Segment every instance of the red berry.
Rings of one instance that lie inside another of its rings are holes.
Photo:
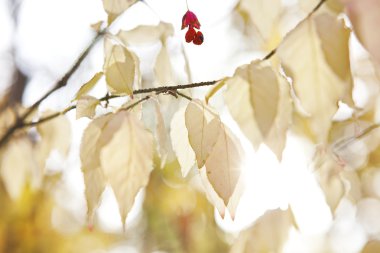
[[[195,45],[201,45],[203,43],[204,39],[204,37],[201,31],[198,31],[196,34],[194,39],[193,42]]]
[[[196,35],[196,30],[195,32],[194,28],[190,27],[187,32],[185,36],[186,42],[189,43],[194,40],[194,39]]]
[[[198,29],[200,29],[200,24],[196,16],[193,12],[189,11],[187,11],[183,17],[182,20],[182,25],[181,29],[184,29],[186,27],[192,28],[194,27]]]

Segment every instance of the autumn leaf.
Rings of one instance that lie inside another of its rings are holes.
[[[295,224],[294,217],[290,209],[283,211],[278,209],[268,211],[261,217],[249,228],[241,232],[238,238],[232,247],[230,253],[250,253],[273,252],[282,252],[284,246],[288,239],[289,235],[290,228],[294,227]]]
[[[115,194],[118,203],[123,225],[125,225],[125,219],[134,202],[136,196],[140,189],[146,186],[148,182],[150,173],[153,169],[153,138],[151,133],[145,129],[144,125],[138,120],[134,114],[125,111],[121,111],[112,116],[112,117],[103,131],[101,139],[105,140],[110,139],[102,148],[100,152],[100,159],[101,167]]]
[[[176,155],[181,168],[182,176],[186,177],[189,172],[194,165],[196,161],[195,154],[190,144],[188,137],[188,131],[186,127],[185,119],[185,115],[186,107],[182,107],[175,113],[172,119],[170,127],[170,137],[172,144],[173,149]]]
[[[105,42],[105,55],[104,70],[106,78],[107,86],[110,93],[116,95],[133,95],[133,85],[137,76],[139,75],[139,64],[137,56],[132,52],[125,47],[121,45],[113,45],[110,40],[106,39]]]
[[[166,44],[162,44],[162,46],[157,56],[154,68],[154,70],[156,81],[159,85],[168,85],[174,82],[175,80],[173,70],[173,68],[168,50],[166,46]]]
[[[259,61],[255,61],[247,65],[241,66],[235,73],[232,78],[227,79],[227,89],[225,93],[225,99],[231,114],[252,144],[257,149],[262,142],[268,145],[276,155],[279,160],[281,160],[282,154],[286,141],[286,134],[291,122],[292,105],[289,86],[286,80],[281,76],[268,64]]]
[[[82,96],[87,94],[97,83],[103,76],[104,73],[103,72],[99,72],[95,74],[89,81],[82,85],[78,92],[76,94],[73,100],[71,101],[77,100]]]
[[[95,113],[96,106],[99,105],[100,101],[94,97],[86,95],[84,95],[79,98],[77,102],[76,113],[76,119],[78,119],[82,117],[86,117],[90,118],[90,119],[94,117]]]
[[[100,199],[106,185],[106,179],[100,165],[100,152],[103,143],[100,142],[100,138],[104,130],[112,116],[112,114],[107,114],[105,115],[93,120],[88,126],[84,132],[82,139],[80,149],[81,167],[84,177],[85,189],[85,193],[87,204],[88,213],[87,211],[88,220],[89,224],[92,225],[95,211],[99,204]]]
[[[110,25],[118,16],[135,3],[138,1],[136,0],[103,0],[103,6],[108,15],[108,24]]]
[[[286,36],[283,42],[279,47],[277,51],[282,63],[284,69],[287,75],[292,78],[294,90],[303,108],[308,114],[312,131],[319,142],[325,142],[331,125],[331,120],[338,108],[338,101],[346,99],[347,103],[351,101],[352,84],[349,59],[348,42],[350,31],[344,26],[343,21],[339,20],[327,14],[322,14],[316,16],[312,15],[302,22]]]

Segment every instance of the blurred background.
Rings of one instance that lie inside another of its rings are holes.
[[[264,144],[255,152],[225,108],[222,93],[213,97],[213,104],[221,114],[223,119],[239,137],[248,155],[244,175],[246,186],[233,221],[228,215],[222,219],[197,185],[196,172],[183,179],[177,162],[168,163],[161,171],[158,159],[147,188],[140,192],[127,221],[127,229],[123,232],[116,200],[111,189],[107,188],[102,197],[102,203],[98,210],[94,229],[86,225],[86,207],[83,178],[80,168],[79,149],[82,132],[91,120],[84,118],[76,119],[73,111],[66,114],[70,121],[71,142],[67,157],[57,152],[51,152],[45,165],[48,176],[41,189],[37,191],[26,185],[17,199],[10,198],[2,184],[0,188],[0,252],[201,252],[254,252],[248,242],[267,244],[268,252],[360,252],[369,240],[374,242],[368,246],[379,250],[380,222],[380,172],[378,165],[377,148],[371,153],[361,154],[359,143],[350,152],[358,156],[355,160],[365,159],[352,170],[344,174],[349,193],[337,205],[336,210],[332,212],[313,168],[315,153],[314,145],[305,138],[290,132],[281,164]],[[1,104],[29,106],[49,90],[68,70],[96,34],[90,25],[107,19],[101,0],[0,0],[0,92],[4,98]],[[114,24],[111,31],[117,33],[119,29],[130,30],[140,25],[157,25],[161,20],[174,25],[174,34],[167,43],[174,68],[176,84],[213,80],[232,75],[237,67],[263,56],[277,45],[283,36],[309,13],[316,1],[283,0],[277,37],[268,39],[258,36],[257,30],[248,25],[246,17],[239,9],[237,0],[188,0],[189,8],[197,14],[206,41],[200,46],[184,43],[185,31],[180,30],[182,17],[186,10],[186,2],[181,0],[147,0],[133,5]],[[40,105],[39,112],[64,110],[69,105],[79,88],[103,67],[103,45],[99,41],[67,85],[54,93]],[[379,79],[374,78],[374,72],[368,55],[353,35],[350,42],[353,62],[357,62],[354,95],[355,104],[363,108],[372,103],[378,92]],[[161,47],[161,42],[132,46],[131,50],[139,56],[144,86],[154,86],[154,60]],[[342,105],[336,116],[337,121],[349,118],[353,111]],[[91,92],[102,97],[107,91],[103,80],[103,85],[99,85]],[[196,88],[191,96],[203,98],[208,88]],[[331,185],[332,194],[337,189]],[[20,159],[28,159],[20,153]],[[183,71],[187,65],[190,72]]]

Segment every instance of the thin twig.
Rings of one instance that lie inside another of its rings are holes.
[[[176,94],[190,101],[192,101],[192,98],[178,91],[176,91]]]
[[[357,135],[352,136],[341,140],[334,144],[334,150],[338,151],[346,147],[351,143],[354,141],[366,136],[366,135],[370,133],[374,130],[380,127],[380,124],[375,124],[366,128]]]

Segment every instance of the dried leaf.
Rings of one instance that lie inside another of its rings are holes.
[[[13,139],[5,148],[2,152],[1,156],[0,173],[1,178],[4,183],[6,190],[11,198],[15,199],[19,198],[21,194],[24,189],[25,185],[30,179],[33,173],[37,172],[37,164],[35,163],[33,150],[32,145],[29,140],[25,137],[21,138]]]
[[[86,95],[97,83],[103,75],[103,72],[98,72],[87,82],[81,86],[81,87],[75,96],[75,97],[72,101],[79,99],[82,95]]]
[[[123,225],[125,225],[125,220],[130,209],[139,190],[147,185],[150,173],[153,169],[153,138],[151,133],[145,129],[143,124],[137,118],[133,113],[120,111],[113,116],[104,130],[102,135],[108,136],[112,136],[111,140],[103,147],[100,153],[100,160],[103,171],[109,181],[114,192],[118,203]]]
[[[76,119],[78,119],[82,117],[87,117],[91,119],[94,117],[96,107],[100,102],[97,98],[90,96],[84,95],[79,98],[77,102],[76,113]]]
[[[172,144],[173,149],[177,157],[179,163],[181,167],[182,177],[186,177],[188,173],[195,164],[195,154],[192,149],[188,137],[188,131],[186,127],[185,120],[185,112],[186,108],[182,107],[175,113],[172,119],[170,129],[170,136]]]
[[[188,104],[185,114],[185,119],[186,127],[188,131],[188,136],[190,144],[195,153],[197,161],[198,168],[202,168],[206,162],[206,161],[218,139],[219,133],[221,126],[221,122],[219,117],[211,111],[208,107],[198,100],[194,100]]]
[[[250,253],[273,252],[282,252],[284,246],[288,238],[290,229],[294,224],[294,218],[292,213],[290,209],[283,211],[279,209],[275,210],[268,211],[261,217],[257,220],[253,226],[241,232],[237,240],[232,247],[230,253]]]
[[[311,128],[316,137],[319,142],[325,142],[331,125],[331,120],[338,108],[338,101],[351,96],[352,84],[349,61],[348,41],[350,32],[344,25],[343,22],[327,14],[322,14],[317,16],[312,16],[303,21],[292,31],[288,34],[278,49],[278,54],[282,62],[286,74],[292,78],[296,95],[299,99],[302,106],[310,116]]]
[[[103,6],[108,15],[108,23],[109,25],[122,13],[132,5],[138,1],[136,0],[103,0]]]
[[[37,126],[37,130],[41,138],[36,147],[39,164],[41,168],[45,168],[45,161],[49,156],[52,150],[57,150],[63,157],[66,156],[69,150],[71,142],[71,125],[66,116],[60,116]],[[45,112],[42,116],[47,116],[52,114],[52,112]]]
[[[292,105],[289,86],[286,80],[273,70],[271,66],[256,60],[250,64],[243,66],[238,69],[233,77],[227,80],[227,89],[225,93],[226,102],[233,117],[236,120],[243,132],[251,142],[256,149],[263,141],[269,146],[276,155],[279,160],[281,160],[282,154],[286,141],[286,134],[291,122]]]
[[[138,26],[132,30],[126,31],[121,30],[117,35],[120,40],[126,45],[137,45],[150,44],[155,43],[160,40],[163,42],[170,36],[174,36],[174,29],[172,23],[161,22],[156,26],[146,25],[142,25]]]
[[[84,176],[85,190],[86,199],[87,203],[88,214],[88,220],[89,224],[93,224],[94,214],[97,207],[98,207],[101,196],[105,188],[106,183],[106,179],[101,168],[100,161],[100,151],[103,143],[100,142],[100,138],[105,128],[112,117],[112,114],[107,114],[92,121],[88,126],[84,132],[81,143],[80,152],[81,164],[82,162],[81,168]]]
[[[135,81],[135,77],[138,76],[139,68],[137,57],[134,53],[130,51],[125,47],[121,45],[111,45],[111,41],[105,40],[105,57],[104,70],[106,78],[107,86],[110,93],[116,95],[133,95],[133,85]]]

